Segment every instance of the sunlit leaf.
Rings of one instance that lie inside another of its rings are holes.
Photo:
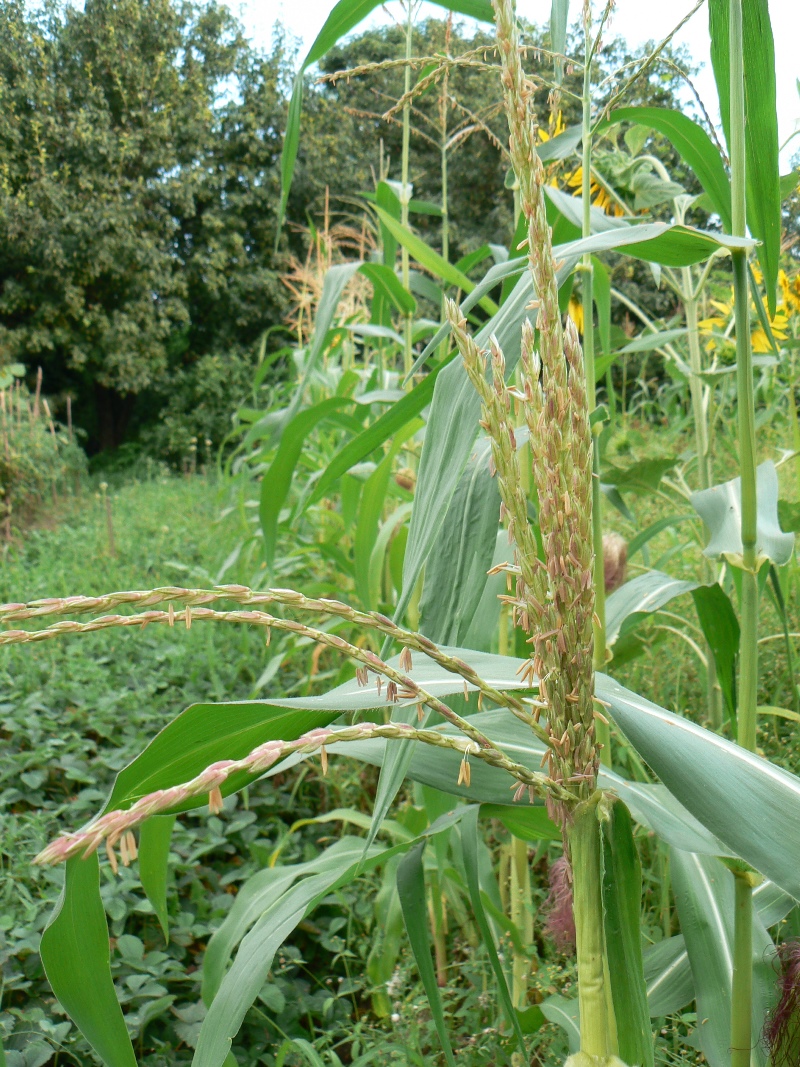
[[[724,558],[735,565],[741,566],[743,548],[741,537],[741,478],[735,479],[691,495],[691,503],[710,531],[710,541],[703,552],[711,559]],[[771,460],[758,465],[756,473],[757,483],[757,531],[756,550],[757,560],[761,563],[768,559],[780,566],[786,563],[791,557],[794,546],[794,535],[785,533],[781,530],[778,518],[778,481],[776,469]]]

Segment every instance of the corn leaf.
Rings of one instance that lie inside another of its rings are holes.
[[[60,1004],[107,1067],[136,1067],[136,1060],[112,979],[110,967],[109,934],[100,892],[99,862],[96,853],[86,859],[72,858],[67,862],[63,890],[41,939],[40,953],[49,983]]]
[[[352,838],[353,848],[338,855],[335,863],[303,879],[299,885],[286,887],[284,892],[275,899],[268,895],[269,903],[242,941],[235,959],[219,985],[201,1027],[195,1054],[192,1063],[193,1067],[222,1067],[245,1015],[253,1003],[267,978],[276,952],[285,939],[317,904],[335,888],[349,883],[356,876],[363,853],[362,838]],[[373,847],[367,862],[373,866],[382,859],[384,850]]]
[[[735,478],[723,484],[692,494],[691,503],[708,528],[711,537],[703,553],[710,558],[724,558],[735,564],[741,560],[743,550],[741,536],[741,478]],[[768,559],[779,565],[786,564],[791,557],[794,546],[794,535],[781,530],[778,515],[778,499],[779,489],[776,469],[773,461],[764,461],[756,470],[757,516],[757,533],[756,554],[761,562]]]
[[[646,947],[643,953],[643,963],[649,1014],[655,1018],[672,1014],[679,1011],[695,999],[695,991],[691,968],[683,935],[676,935]]]
[[[496,479],[492,477],[489,467],[490,443],[486,440],[480,443],[470,458],[453,496],[439,536],[427,558],[425,583],[420,606],[420,631],[437,643],[459,645],[464,641],[481,598],[486,581],[486,573],[492,564],[498,529],[500,499]]]
[[[632,107],[618,109],[612,112],[607,120],[598,125],[596,132],[600,133],[621,122],[636,123],[656,130],[668,139],[681,157],[692,169],[709,198],[715,211],[720,217],[726,230],[731,229],[731,202],[730,183],[718,149],[704,129],[685,114],[667,108],[649,107]]]
[[[740,635],[739,623],[729,598],[718,582],[707,586],[700,586],[691,591],[700,624],[709,647],[713,653],[718,679],[724,698],[734,737],[736,736],[736,661],[739,649]]]
[[[748,229],[760,243],[757,252],[763,274],[770,315],[774,317],[780,250],[781,228],[781,207],[774,43],[767,0],[750,0],[742,5],[742,30],[745,107],[746,203]],[[711,59],[718,93],[723,129],[730,146],[730,89],[729,10],[728,0],[709,0],[709,28],[711,40]]]
[[[654,1052],[642,958],[640,916],[642,901],[642,871],[629,813],[621,801],[611,799],[607,818],[601,820],[603,848],[603,916],[609,975],[618,1036],[620,1058],[626,1063],[654,1067]]]
[[[407,394],[371,425],[337,452],[317,482],[308,502],[312,503],[322,498],[338,478],[370,455],[394,434],[401,430],[431,402],[437,377],[443,368],[439,367],[428,375]]]
[[[607,599],[606,606],[607,643],[611,647],[619,637],[631,631],[647,614],[657,611],[678,596],[695,589],[697,583],[676,579],[660,571],[652,570],[637,576],[616,589]]]
[[[698,1025],[695,1032],[701,1050],[711,1067],[730,1067],[731,991],[733,965],[733,940],[734,888],[732,874],[718,859],[671,850],[670,867],[677,908],[692,973],[697,1005]],[[774,999],[775,977],[771,962],[774,947],[758,916],[753,917],[753,990],[752,1011],[753,1035],[761,1035],[766,1014]],[[767,1061],[766,1050],[757,1039],[751,1055],[751,1064],[764,1065]]]
[[[167,788],[188,781],[217,760],[242,758],[261,743],[273,739],[292,740],[310,729],[329,725],[345,708],[337,706],[337,700],[298,698],[300,702],[286,711],[279,702],[263,701],[193,704],[166,726],[134,760],[118,774],[105,810],[130,807],[136,800],[153,791]],[[258,776],[239,774],[230,777],[222,787],[224,796],[237,791]],[[175,808],[175,812],[189,810],[203,805],[204,798],[194,798]],[[338,700],[339,705],[358,703],[355,695]]]
[[[523,1060],[527,1060],[527,1051],[519,1020],[511,999],[504,971],[499,959],[494,937],[484,909],[479,882],[478,833],[478,806],[471,806],[461,820],[461,839],[466,880],[473,914],[476,920],[491,967],[494,974],[503,1010],[507,1020],[515,1034]]]
[[[733,853],[742,858],[791,896],[800,901],[800,875],[795,860],[800,851],[800,779],[760,757],[682,717],[670,713],[607,678],[598,677],[597,690],[620,729],[677,800]]]
[[[461,271],[446,260],[423,240],[377,205],[375,209],[381,222],[399,243],[405,247],[418,263],[443,281],[467,293],[474,289],[474,283]],[[495,314],[498,309],[494,301],[485,296],[478,301],[488,314]]]
[[[564,61],[563,57],[566,51],[568,18],[569,12],[569,0],[552,0],[550,20],[550,42],[552,51],[559,54],[554,60],[554,69],[555,83],[560,85],[563,78],[564,66]]]
[[[422,861],[425,841],[410,850],[398,866],[397,879],[398,892],[409,940],[445,1060],[449,1067],[455,1067],[455,1062],[445,1022],[443,1005],[432,962],[428,929],[427,902]]]
[[[168,919],[166,893],[167,865],[175,816],[154,816],[142,824],[139,833],[138,860],[140,881],[148,899],[152,905],[164,934],[165,942],[169,941]]]
[[[331,397],[295,415],[285,426],[278,450],[269,468],[262,477],[259,507],[259,514],[263,535],[267,567],[271,572],[276,554],[279,517],[288,496],[297,463],[302,453],[307,436],[320,422],[353,403],[349,398]]]
[[[284,895],[299,879],[317,875],[339,875],[342,871],[358,863],[363,854],[363,839],[346,835],[336,841],[312,860],[284,866],[271,866],[259,871],[243,884],[222,924],[215,931],[210,940],[203,959],[203,974],[202,997],[207,1006],[211,1004],[219,990],[236,947],[248,932]],[[379,855],[384,849],[375,846],[371,855]]]

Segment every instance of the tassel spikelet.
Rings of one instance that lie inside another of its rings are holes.
[[[591,434],[582,355],[577,332],[571,320],[562,328],[556,272],[543,192],[545,173],[535,149],[536,125],[529,106],[532,90],[520,63],[513,6],[508,0],[495,0],[498,38],[503,64],[503,88],[510,130],[510,153],[520,187],[522,209],[528,222],[528,255],[536,294],[538,347],[532,322],[524,322],[522,342],[522,393],[505,385],[505,360],[495,338],[490,339],[491,381],[486,378],[487,356],[467,333],[466,321],[455,303],[448,302],[447,313],[465,368],[482,401],[482,424],[492,440],[492,456],[510,536],[515,544],[514,566],[506,569],[515,580],[514,594],[507,597],[518,623],[529,632],[532,651],[526,674],[531,684],[537,677],[548,724],[548,768],[551,779],[571,787],[576,798],[572,803],[548,797],[550,814],[565,826],[574,807],[594,793],[598,759],[593,712],[592,623],[594,608],[592,532]],[[512,399],[520,401],[528,425],[533,478],[537,490],[544,559],[539,560],[536,541],[528,520],[527,497],[521,475],[512,420]]]

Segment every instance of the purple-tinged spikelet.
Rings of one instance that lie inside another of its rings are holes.
[[[550,892],[544,906],[545,921],[544,932],[554,943],[558,950],[565,953],[574,950],[576,942],[576,934],[573,907],[572,884],[572,874],[567,856],[561,856],[550,865],[549,874]]]
[[[769,1050],[771,1067],[796,1067],[800,1062],[800,940],[792,939],[778,946],[776,959],[780,967],[778,983],[779,997],[778,1003],[768,1017],[764,1030],[764,1038]]]

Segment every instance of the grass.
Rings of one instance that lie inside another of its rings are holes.
[[[32,867],[30,860],[58,830],[78,827],[101,806],[116,774],[175,713],[196,700],[251,698],[267,657],[262,638],[244,628],[195,627],[190,630],[153,628],[143,633],[110,631],[24,648],[3,649],[0,670],[0,957],[3,972],[0,1026],[10,1067],[33,1067],[59,1059],[63,1062],[93,1062],[89,1049],[49,995],[37,953],[39,937],[59,890],[61,871]],[[198,1021],[199,965],[207,937],[230,906],[237,884],[264,864],[292,821],[325,810],[316,775],[308,773],[252,788],[247,809],[231,797],[223,818],[185,818],[173,842],[172,938],[167,948],[132,870],[113,878],[105,869],[103,894],[112,937],[112,968],[128,1019],[140,1032],[144,1063],[187,1062]],[[169,584],[210,584],[226,554],[225,527],[219,525],[217,492],[203,477],[189,479],[159,478],[123,486],[111,498],[118,556],[109,556],[103,502],[92,494],[60,505],[58,515],[6,548],[0,574],[3,601]],[[330,828],[314,827],[297,836],[282,853],[283,863],[309,857]],[[293,983],[295,1014],[311,1021],[323,1009],[309,982]],[[357,802],[363,787],[356,776],[337,785],[337,802]],[[285,973],[304,972],[299,953],[286,952]],[[324,915],[317,923],[317,942],[326,935]]]
[[[277,656],[281,665],[271,684],[284,692],[309,688],[309,676],[319,665],[312,646],[264,646],[263,636],[246,628],[197,626],[140,630],[113,630],[0,651],[0,1033],[9,1067],[97,1063],[89,1047],[51,996],[38,955],[39,938],[60,890],[62,870],[34,867],[30,860],[59,830],[79,827],[101,807],[116,775],[177,712],[196,700],[250,699],[262,689],[265,667]],[[166,944],[133,867],[116,876],[102,863],[102,894],[109,922],[112,972],[141,1063],[153,1067],[189,1062],[202,1015],[199,972],[207,939],[229,910],[239,885],[267,863],[279,844],[282,864],[310,859],[341,833],[337,824],[310,825],[287,837],[291,824],[341,806],[370,812],[377,772],[340,759],[327,780],[310,764],[251,787],[247,797],[229,797],[220,818],[201,812],[180,819],[170,854],[170,943]],[[171,584],[212,585],[232,547],[232,526],[219,520],[221,499],[213,484],[202,478],[156,477],[117,486],[111,497],[117,556],[109,555],[104,504],[98,493],[64,501],[5,551],[0,572],[0,598],[5,601]],[[369,1048],[380,1047],[390,1063],[431,1063],[435,1039],[423,995],[403,950],[391,1006],[403,1021],[392,1041],[369,1010],[371,990],[364,966],[378,930],[373,904],[380,876],[372,875],[330,897],[281,950],[269,982],[249,1014],[235,1050],[240,1064],[272,1064],[284,1034],[316,1039],[320,1046],[336,1045],[345,1064]],[[498,1041],[493,1000],[482,995],[489,979],[488,964],[458,929],[451,940],[451,970],[460,977],[446,998],[457,1026],[464,1026],[464,1064],[494,1061]],[[319,670],[314,681],[328,685],[330,671]],[[285,1064],[302,1062],[291,1053]],[[473,1038],[474,1019],[482,1030]]]

